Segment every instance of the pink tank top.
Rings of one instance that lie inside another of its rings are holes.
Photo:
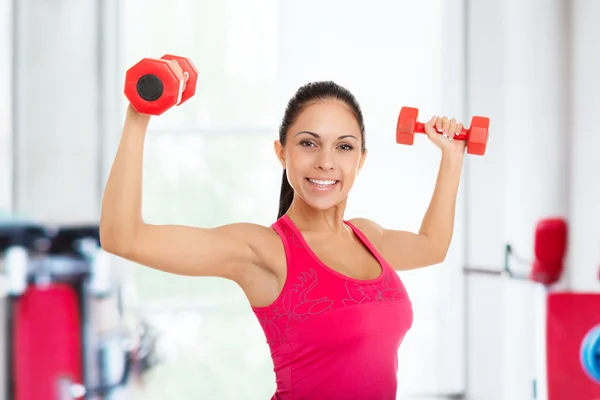
[[[348,277],[326,266],[308,246],[301,233],[288,216],[284,215],[272,225],[283,241],[287,262],[287,278],[281,293],[269,307],[252,307],[264,331],[273,361],[277,387],[272,400],[389,400],[396,399],[397,389],[398,349],[413,320],[412,304],[402,282],[395,271],[381,256],[365,236],[349,222],[345,222],[381,264],[383,270],[379,277],[371,280],[359,280]]]

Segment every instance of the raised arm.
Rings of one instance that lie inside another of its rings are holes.
[[[455,210],[465,151],[465,141],[451,141],[455,133],[461,131],[462,125],[454,120],[433,117],[424,127],[429,137],[442,151],[441,160],[435,188],[418,233],[400,230],[386,229],[371,221],[364,219],[353,220],[355,224],[370,234],[374,243],[380,250],[384,258],[397,270],[407,270],[429,266],[443,262],[446,256],[452,240],[455,222]],[[447,136],[436,133],[433,129],[433,125],[437,125],[438,129],[447,131]]]
[[[103,198],[100,222],[100,236],[102,247],[110,253],[152,268],[180,275],[201,276],[214,276],[235,279],[241,269],[246,269],[259,263],[256,252],[251,241],[263,227],[244,223],[227,225],[210,229],[171,225],[155,225],[144,223],[142,216],[142,177],[145,134],[151,117],[138,113],[129,105],[121,138],[106,186]]]

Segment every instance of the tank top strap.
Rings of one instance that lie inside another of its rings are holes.
[[[312,261],[312,256],[305,246],[303,238],[299,236],[299,233],[293,224],[288,220],[286,214],[272,224],[272,228],[279,234],[283,243],[286,256],[288,275],[294,275],[299,267],[307,263]]]
[[[349,221],[345,220],[345,224],[349,226],[355,234],[359,238],[363,245],[367,247],[370,251],[377,259],[381,261],[382,257],[383,258],[379,252],[371,242],[366,236],[365,234]]]
[[[273,224],[272,226],[278,233],[282,239],[285,249],[288,273],[295,274],[300,267],[312,264],[323,267],[319,259],[309,247],[301,233],[287,215],[284,215]],[[354,233],[362,243],[371,253],[375,257],[382,267],[382,276],[393,270],[376,248],[361,230],[345,219],[344,222]]]

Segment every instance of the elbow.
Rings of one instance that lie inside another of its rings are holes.
[[[436,251],[433,253],[436,255],[436,259],[437,263],[442,263],[446,260],[449,250],[450,246],[449,242],[441,246],[436,247]]]
[[[135,235],[135,229],[126,229],[118,225],[108,225],[101,222],[99,231],[100,244],[103,250],[117,256],[126,258],[128,253],[130,252]]]
[[[435,264],[439,264],[444,262],[446,259],[448,251],[447,250],[445,251],[440,251],[436,253],[435,262]]]
[[[109,229],[101,225],[100,230],[100,245],[104,251],[119,256],[123,251],[121,243],[118,239],[114,229]]]
[[[446,259],[450,248],[451,238],[447,240],[441,240],[438,238],[432,238],[425,234],[421,234],[426,238],[427,242],[427,246],[428,252],[430,258],[431,264],[438,264],[443,263]]]
[[[429,253],[431,258],[431,264],[439,264],[443,263],[446,259],[449,251],[449,244],[430,241]]]

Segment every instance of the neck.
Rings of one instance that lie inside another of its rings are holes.
[[[296,196],[295,196],[286,214],[294,223],[298,228],[304,231],[320,232],[325,233],[346,233],[348,229],[344,222],[344,214],[346,206],[346,199],[330,209],[324,210],[315,209]]]

